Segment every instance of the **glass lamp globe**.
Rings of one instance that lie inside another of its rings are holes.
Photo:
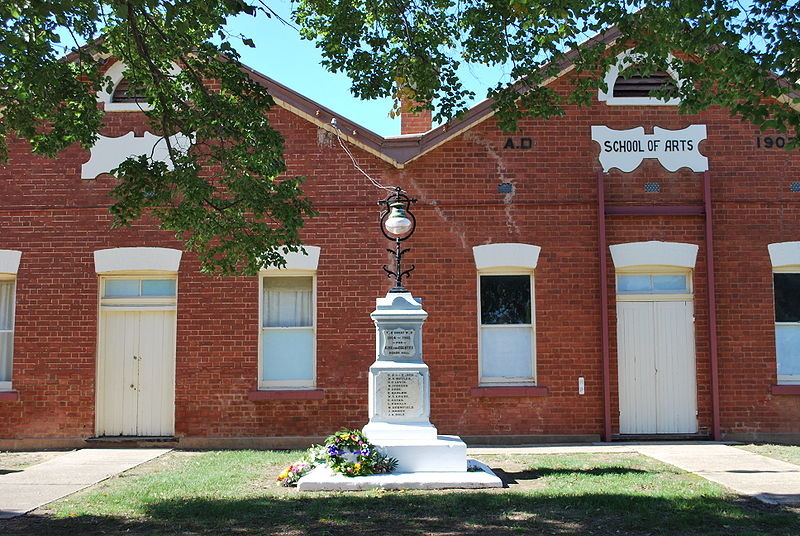
[[[389,234],[396,237],[404,235],[412,228],[413,224],[411,220],[407,216],[403,203],[396,203],[391,205],[391,213],[384,223],[384,227]]]

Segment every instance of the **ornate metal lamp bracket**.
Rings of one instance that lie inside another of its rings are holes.
[[[416,219],[409,207],[418,200],[411,198],[403,192],[400,187],[396,187],[394,192],[378,203],[385,207],[380,219],[380,227],[383,234],[386,238],[395,242],[395,249],[386,249],[395,256],[394,270],[390,270],[385,264],[382,269],[387,273],[387,277],[395,277],[395,285],[389,292],[408,292],[402,283],[403,277],[410,277],[410,273],[415,269],[415,264],[408,269],[402,269],[402,259],[404,254],[408,252],[411,248],[402,248],[401,243],[412,236],[416,227]],[[396,228],[401,230],[397,233]]]

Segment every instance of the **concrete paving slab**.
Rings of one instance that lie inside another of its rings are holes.
[[[6,519],[18,516],[92,485],[166,453],[172,449],[81,449],[19,471],[0,476],[0,519]]]
[[[638,452],[703,477],[745,495],[749,495],[768,504],[800,505],[800,466],[753,453],[727,445],[659,445],[645,446],[637,446]]]

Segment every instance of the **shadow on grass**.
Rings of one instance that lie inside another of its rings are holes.
[[[431,493],[362,493],[269,495],[237,500],[194,499],[188,500],[168,500],[151,504],[143,519],[94,516],[66,518],[27,517],[0,523],[0,532],[11,535],[55,534],[65,536],[97,534],[162,535],[192,534],[197,535],[332,535],[341,536],[389,534],[472,535],[540,534],[631,535],[795,535],[800,533],[800,518],[789,510],[764,506],[748,501],[733,501],[714,497],[679,498],[675,499],[602,493],[571,496],[552,494],[531,494],[508,491],[462,491]]]
[[[549,476],[577,476],[575,477],[592,476],[626,475],[635,474],[646,474],[649,472],[645,470],[620,466],[616,467],[605,467],[586,469],[556,468],[540,468],[515,472],[508,472],[504,470],[495,468],[493,470],[503,481],[505,485],[518,483],[521,480],[533,480]]]

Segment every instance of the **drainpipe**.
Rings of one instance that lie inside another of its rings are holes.
[[[603,355],[602,364],[603,388],[603,419],[604,425],[603,440],[609,443],[612,439],[611,426],[610,363],[609,348],[608,288],[607,275],[607,243],[605,219],[604,171],[598,171],[597,177],[598,219],[599,247],[600,296],[601,316],[602,348]]]
[[[705,171],[703,176],[704,188],[705,224],[707,271],[707,284],[709,315],[709,346],[711,366],[712,418],[713,441],[721,441],[718,365],[716,302],[713,247],[712,213],[711,194],[711,176],[710,171]]]

